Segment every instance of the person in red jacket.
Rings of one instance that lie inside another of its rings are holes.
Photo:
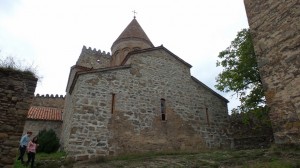
[[[28,158],[27,164],[28,166],[31,161],[31,168],[35,167],[34,166],[35,157],[37,146],[38,148],[37,136],[35,136],[32,141],[29,142],[27,146]]]

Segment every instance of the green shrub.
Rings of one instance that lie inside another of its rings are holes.
[[[38,152],[52,153],[57,151],[60,146],[58,137],[57,137],[55,132],[51,129],[49,130],[45,130],[40,131],[38,135],[38,142],[39,146],[38,148]]]

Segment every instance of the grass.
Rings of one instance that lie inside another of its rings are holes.
[[[206,151],[195,153],[181,153],[183,152],[175,153],[157,153],[135,154],[114,157],[108,158],[104,162],[92,163],[87,163],[88,167],[92,165],[95,167],[122,167],[126,168],[133,167],[196,167],[226,167],[261,168],[293,168],[300,167],[300,150],[290,149],[281,150],[279,149],[274,149],[264,149],[242,150],[220,150]]]
[[[61,159],[61,158],[66,156],[66,153],[64,152],[57,152],[49,154],[45,153],[37,153],[37,159],[42,160],[57,160]]]
[[[117,156],[110,158],[113,160],[124,160],[122,161],[131,160],[148,159],[164,156],[173,156],[180,155],[191,154],[191,152],[183,152],[179,151],[177,152],[150,152],[141,154],[139,153],[128,154],[124,155]]]
[[[50,160],[54,161],[63,160],[63,159],[66,155],[65,152],[56,152],[54,153],[49,154],[45,153],[37,153],[35,159],[35,163],[36,165],[40,165],[40,163],[42,163],[46,161]],[[26,168],[26,166],[22,165],[20,161],[16,159],[18,158],[16,156],[15,165],[14,163],[14,168]],[[24,161],[27,161],[27,156],[25,153],[24,157]],[[50,164],[49,166],[51,166]]]
[[[275,148],[273,147],[269,149],[238,150],[208,150],[200,152],[152,152],[140,154],[137,153],[111,157],[100,157],[92,161],[86,162],[71,162],[64,166],[75,167],[85,167],[94,168],[98,167],[107,168],[130,168],[134,167],[149,168],[165,168],[170,167],[187,168],[185,167],[194,168],[215,168],[219,167],[230,168],[295,168],[300,167],[300,150],[293,148]],[[45,162],[48,160],[61,160],[66,154],[62,152],[51,154],[38,153],[36,158],[37,162],[37,167],[49,168],[56,167],[60,167],[61,165],[66,163],[66,161],[62,161],[53,163]],[[17,161],[14,168],[23,168]]]

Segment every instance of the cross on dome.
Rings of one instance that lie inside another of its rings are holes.
[[[134,13],[134,20],[136,17],[137,12],[135,10],[131,11]]]

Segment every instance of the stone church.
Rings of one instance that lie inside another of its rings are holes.
[[[61,139],[62,146],[69,156],[77,160],[83,160],[103,156],[154,151],[200,151],[207,148],[217,148],[228,147],[230,143],[226,134],[228,114],[227,103],[229,101],[214,91],[190,74],[191,65],[180,58],[163,46],[154,46],[135,18],[134,18],[111,46],[111,54],[94,49],[84,47],[75,65],[71,67],[66,92]]]

